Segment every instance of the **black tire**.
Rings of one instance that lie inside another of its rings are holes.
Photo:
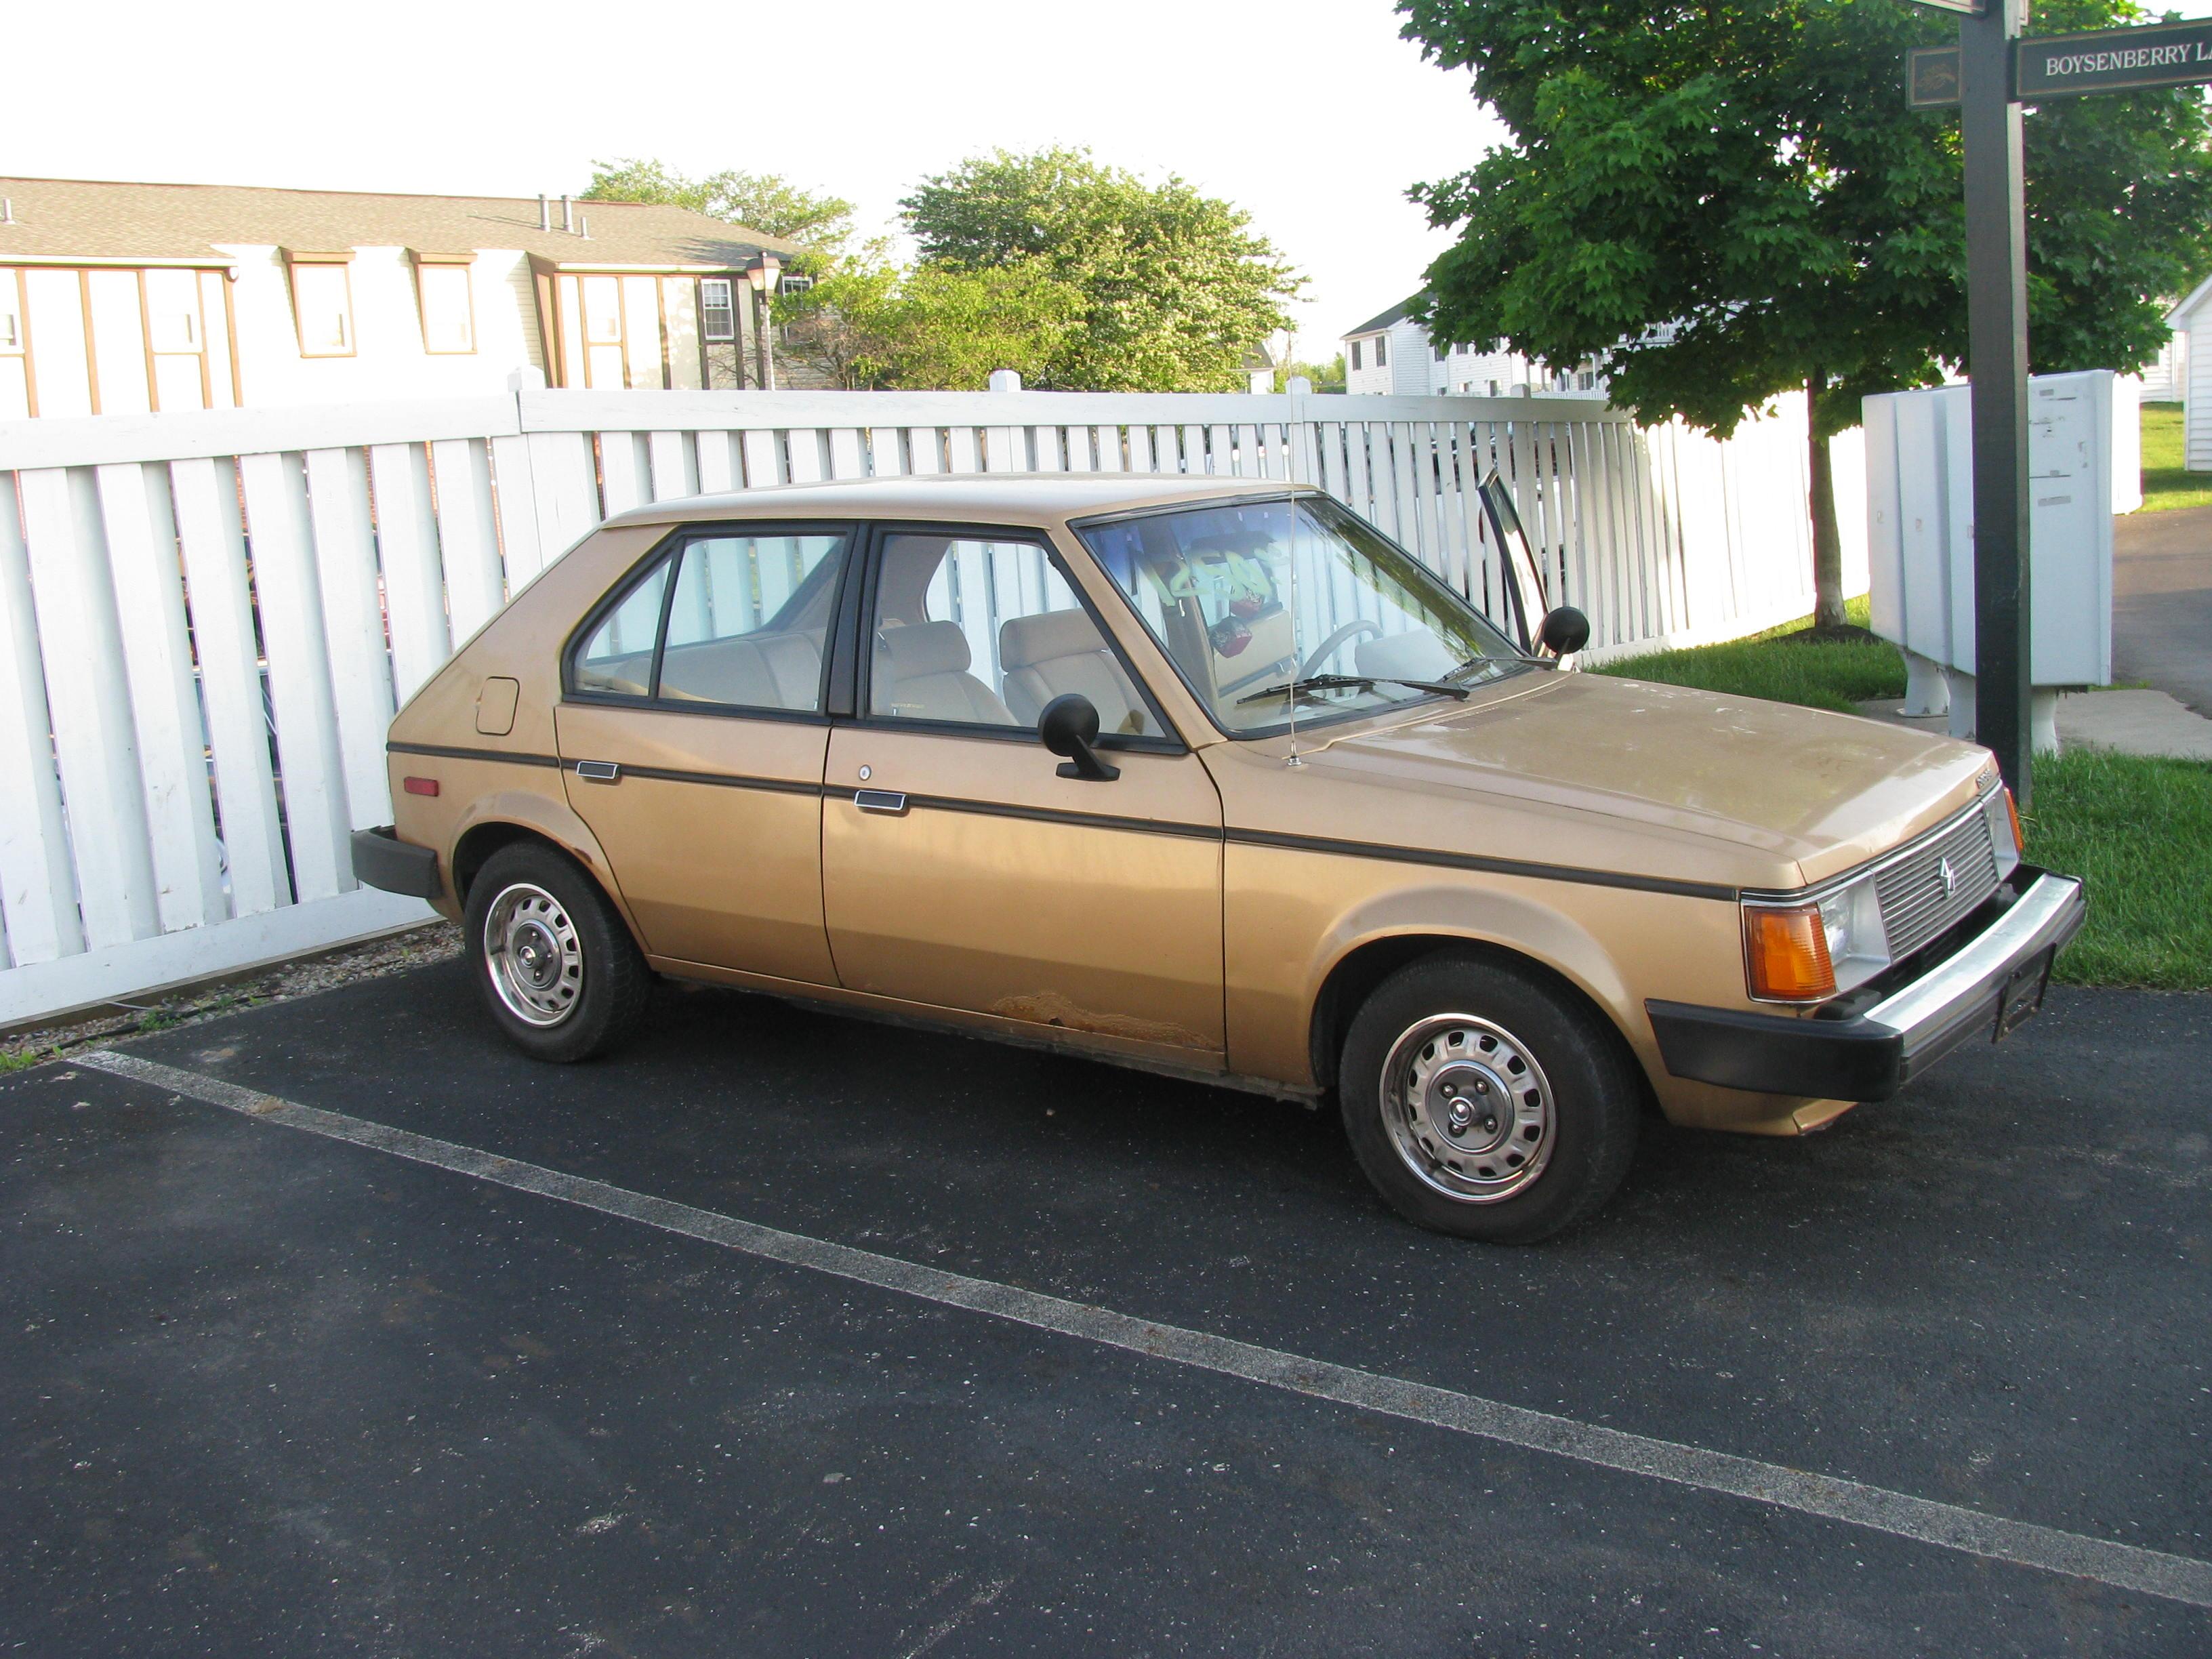
[[[474,976],[495,1024],[523,1051],[539,1060],[565,1063],[585,1060],[615,1046],[635,1028],[647,1007],[653,977],[621,917],[598,884],[570,857],[541,842],[514,842],[491,855],[471,883],[465,913],[465,941]]]
[[[1528,1243],[1551,1237],[1590,1217],[1614,1194],[1632,1160],[1642,1100],[1642,1078],[1617,1033],[1569,992],[1527,970],[1462,954],[1441,953],[1414,961],[1387,978],[1367,999],[1352,1022],[1340,1055],[1339,1092],[1346,1133],[1363,1170],[1393,1209],[1419,1225],[1455,1236],[1502,1243]],[[1386,1068],[1399,1084],[1386,1091]]]

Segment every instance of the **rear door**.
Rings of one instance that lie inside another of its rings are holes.
[[[568,645],[556,727],[568,799],[605,850],[613,874],[653,956],[814,984],[835,983],[821,908],[821,791],[828,742],[826,647],[854,538],[850,526],[689,526],[663,544],[587,617]]]

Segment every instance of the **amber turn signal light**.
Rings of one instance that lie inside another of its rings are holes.
[[[404,790],[408,793],[420,796],[436,797],[440,795],[440,783],[434,779],[407,775],[404,780]]]
[[[2008,786],[2003,790],[2004,801],[2010,818],[2015,854],[2025,856],[2025,843],[2021,818],[2014,794]]]
[[[1744,912],[1749,986],[1753,997],[1769,1000],[1810,1002],[1824,1000],[1836,994],[1836,982],[1822,919],[1816,906],[1808,905],[1790,908],[1752,908]]]

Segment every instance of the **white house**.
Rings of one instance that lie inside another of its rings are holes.
[[[550,386],[600,388],[730,388],[750,380],[754,331],[744,264],[764,249],[785,258],[795,245],[681,208],[661,205],[0,178],[0,419],[496,394],[520,366],[542,370]]]
[[[1605,395],[1606,381],[1595,362],[1587,361],[1570,370],[1557,371],[1512,351],[1482,351],[1460,343],[1435,349],[1424,325],[1408,315],[1419,295],[1410,297],[1344,335],[1348,392],[1355,394],[1507,396],[1520,393]]]
[[[2209,277],[2169,312],[2167,320],[2174,333],[2175,362],[2172,373],[2184,407],[2185,465],[2188,471],[2212,472],[2212,277]]]

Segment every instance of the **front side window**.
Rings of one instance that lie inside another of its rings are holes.
[[[843,532],[763,534],[722,532],[693,536],[657,560],[600,618],[574,653],[569,683],[575,692],[654,701],[679,708],[691,705],[809,714],[821,713],[825,649],[847,536]]]
[[[1165,737],[1165,728],[1044,546],[1036,541],[901,532],[885,538],[878,582],[867,707],[872,718],[1033,730],[1044,705],[1062,694],[1080,693],[1099,711],[1101,739]]]
[[[1079,533],[1222,730],[1233,737],[1273,734],[1287,726],[1293,697],[1299,723],[1371,714],[1411,702],[1522,671],[1529,665],[1505,637],[1406,551],[1327,496],[1308,495],[1203,507],[1088,524]]]

